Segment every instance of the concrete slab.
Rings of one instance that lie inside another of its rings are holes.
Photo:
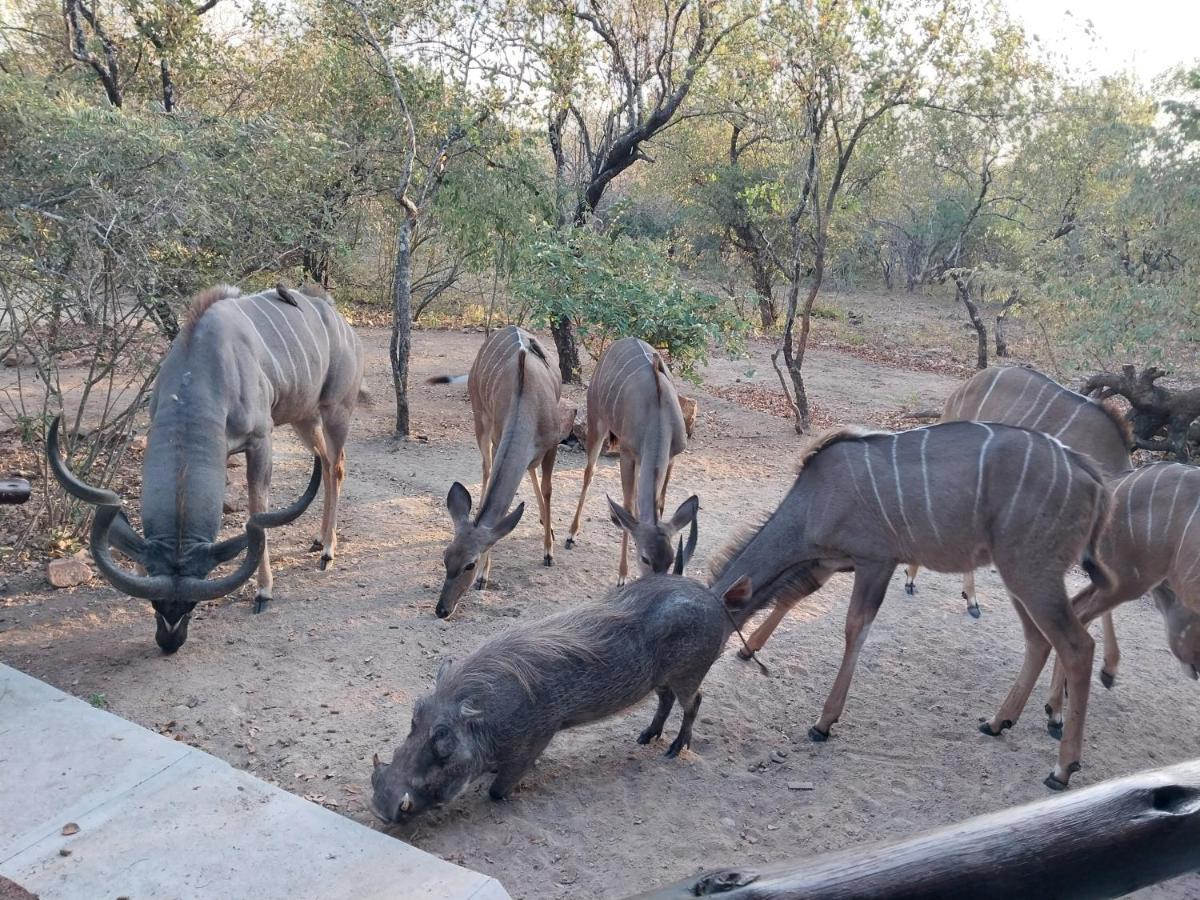
[[[5,666],[0,666],[0,873],[44,899],[130,896],[134,898],[271,897],[434,897],[503,900],[509,896],[496,880],[451,864],[256,779],[214,757],[138,727]],[[79,825],[78,833],[65,837],[60,831],[69,821]]]

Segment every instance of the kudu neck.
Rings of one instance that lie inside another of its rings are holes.
[[[223,404],[207,403],[195,396],[184,397],[175,392],[159,394],[143,465],[142,509],[143,529],[147,539],[182,546],[215,540],[220,528],[226,480],[227,441],[226,434],[226,411]]]
[[[494,453],[487,489],[481,501],[476,521],[480,525],[492,526],[496,524],[508,511],[534,454],[534,435],[532,426],[526,427],[528,423],[518,421],[505,431]],[[515,418],[519,417],[519,410],[515,410]]]

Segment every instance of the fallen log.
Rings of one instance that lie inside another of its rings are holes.
[[[1081,392],[1102,400],[1115,396],[1122,396],[1131,405],[1130,422],[1137,446],[1142,449],[1172,454],[1179,461],[1188,462],[1192,455],[1192,442],[1189,435],[1192,425],[1200,415],[1200,389],[1173,389],[1155,383],[1169,373],[1152,365],[1139,372],[1131,365],[1124,365],[1120,373],[1102,373],[1091,376],[1083,385]]]
[[[1178,765],[1144,772],[1052,798],[978,817],[912,838],[775,865],[728,868],[693,877],[641,897],[668,900],[718,895],[729,900],[842,900],[849,898],[984,898],[1047,897],[1076,900],[1114,897],[1200,869],[1200,759]]]

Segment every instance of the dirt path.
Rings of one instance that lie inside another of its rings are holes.
[[[1056,754],[1039,713],[1045,678],[1018,728],[999,740],[979,735],[976,720],[992,713],[1020,667],[1020,629],[992,573],[979,578],[985,614],[978,622],[965,616],[956,577],[923,574],[918,598],[905,597],[898,573],[863,655],[843,721],[828,744],[812,746],[805,736],[834,677],[850,578],[841,575],[785,622],[765,652],[769,679],[727,654],[710,673],[693,749],[678,761],[662,758],[663,746],[639,747],[633,739],[652,714],[651,700],[623,717],[558,736],[510,803],[490,804],[482,780],[450,807],[393,833],[425,850],[497,876],[516,897],[619,896],[723,863],[781,859],[897,836],[1046,796],[1042,781]],[[465,372],[482,336],[449,332],[417,333],[413,368],[415,428],[428,442],[391,439],[385,333],[364,329],[377,407],[359,412],[350,441],[340,557],[324,574],[304,551],[319,520],[315,511],[274,537],[277,600],[264,615],[250,616],[247,591],[202,610],[178,656],[159,655],[148,608],[105,587],[58,592],[15,578],[0,605],[0,659],[143,725],[175,735],[281,786],[370,824],[365,802],[372,752],[387,756],[407,731],[412,700],[428,689],[441,658],[460,658],[517,618],[537,618],[608,590],[615,577],[619,535],[602,514],[604,493],[618,490],[615,460],[600,464],[579,548],[557,551],[558,566],[542,568],[538,521],[528,518],[495,552],[496,591],[470,594],[451,623],[433,617],[449,523],[442,499],[455,478],[477,492],[480,475],[463,388],[425,386],[430,373]],[[1124,657],[1116,690],[1094,692],[1080,785],[1197,755],[1196,686],[1180,678],[1151,605],[1141,600],[1117,612]],[[694,443],[675,471],[669,505],[697,491],[703,502],[698,562],[778,502],[791,481],[797,441],[788,422],[697,391],[702,413]],[[906,405],[938,405],[955,382],[944,376],[884,367],[828,350],[809,359],[815,396],[870,417]],[[560,453],[553,506],[560,547],[579,488],[583,454]],[[748,360],[713,362],[710,383],[772,384],[775,377],[762,347]],[[299,492],[308,464],[295,439],[279,432],[276,498]],[[1146,892],[1159,897],[1197,896],[1200,877]],[[782,764],[766,761],[772,749],[787,754]]]

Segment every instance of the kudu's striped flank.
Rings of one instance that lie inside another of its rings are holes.
[[[623,584],[628,574],[627,558],[629,538],[632,534],[642,574],[668,572],[674,559],[674,536],[690,523],[694,525],[699,501],[695,495],[684,501],[668,521],[661,521],[674,458],[687,447],[684,419],[677,393],[662,356],[644,341],[631,337],[615,341],[602,355],[587,390],[586,464],[581,492],[566,546],[573,547],[580,530],[584,504],[601,449],[611,433],[619,443],[623,502],[619,506],[609,498],[611,519],[623,532],[617,584]]]
[[[1069,447],[1090,457],[1106,479],[1130,470],[1132,438],[1129,424],[1119,413],[1107,406],[1068,389],[1035,370],[1015,366],[988,369],[975,375],[956,389],[946,401],[941,421],[961,421],[970,420],[996,422],[1038,430],[1056,437]],[[1111,616],[1106,613],[1102,618],[1104,638],[1104,662],[1099,676],[1105,687],[1113,687],[1119,663],[1119,649]],[[962,596],[972,617],[980,616],[973,571],[964,574]],[[917,565],[909,564],[907,571],[906,592],[914,594]]]
[[[1108,497],[1095,465],[1046,434],[1003,425],[964,422],[940,424],[896,434],[866,434],[844,431],[825,436],[808,455],[791,490],[765,523],[713,565],[712,584],[718,593],[745,575],[753,580],[752,608],[776,607],[748,641],[752,650],[760,649],[792,604],[819,588],[836,571],[854,570],[855,578],[847,619],[845,652],[835,683],[810,737],[824,741],[843,709],[858,655],[898,563],[910,560],[938,571],[963,572],[992,561],[1012,594],[1025,632],[1026,656],[1021,675],[991,722],[980,728],[993,735],[1014,724],[1052,645],[1066,667],[1072,711],[1056,765],[1046,784],[1064,788],[1080,759],[1093,650],[1093,640],[1071,609],[1063,578],[1068,568],[1082,559],[1098,583],[1108,580],[1091,551],[1107,519]]]
[[[321,550],[321,569],[335,558],[338,496],[344,476],[344,447],[354,409],[362,393],[364,355],[360,341],[321,288],[312,285],[293,290],[278,284],[276,288],[243,297],[235,287],[219,286],[197,295],[157,375],[150,403],[151,426],[143,468],[142,515],[145,539],[135,533],[122,515],[96,515],[108,530],[92,536],[99,567],[108,580],[125,593],[151,600],[156,612],[158,644],[171,653],[185,642],[190,613],[199,600],[232,592],[258,568],[257,613],[272,596],[272,578],[266,541],[243,537],[217,543],[226,481],[226,459],[231,453],[246,453],[250,519],[269,527],[283,523],[279,516],[267,513],[272,467],[272,432],[274,425],[289,424],[320,460],[319,476],[324,486],[324,510],[320,534],[311,550]],[[104,507],[111,505],[107,493],[80,484],[52,454],[56,476],[69,492]],[[248,548],[248,561],[232,576],[201,584],[214,567]],[[146,576],[119,568],[106,553],[110,543],[143,566]]]
[[[1109,585],[1088,585],[1072,599],[1076,613],[1084,623],[1150,591],[1165,622],[1168,644],[1189,678],[1200,679],[1200,469],[1189,465],[1163,462],[1142,467],[1108,481],[1112,496],[1112,517],[1096,548],[1113,576]],[[1062,730],[1063,674],[1057,662],[1047,709],[1050,732],[1058,737]]]
[[[490,571],[492,546],[515,528],[524,511],[524,502],[508,513],[523,475],[527,472],[538,502],[544,533],[544,565],[553,564],[553,530],[551,526],[551,482],[558,444],[569,430],[574,418],[574,406],[561,398],[561,378],[557,366],[551,363],[542,344],[533,336],[517,326],[508,326],[489,335],[478,352],[467,379],[478,447],[482,458],[482,497],[477,514],[471,519],[472,500],[465,486],[455,481],[446,499],[456,533],[443,555],[446,574],[436,610],[438,617],[448,618],[478,573],[477,588],[487,587]],[[430,379],[431,383],[447,383],[456,379],[446,376]]]

